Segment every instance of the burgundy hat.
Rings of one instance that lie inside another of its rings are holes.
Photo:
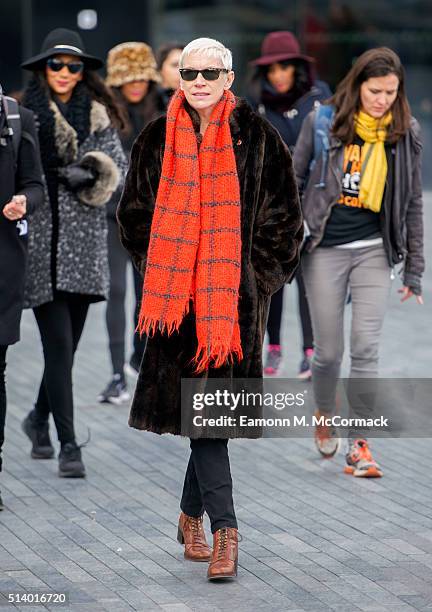
[[[261,66],[268,65],[282,61],[292,59],[301,59],[308,62],[314,62],[314,58],[301,54],[298,40],[290,31],[276,31],[268,34],[263,41],[261,51],[262,55],[257,59],[250,62],[253,65]]]

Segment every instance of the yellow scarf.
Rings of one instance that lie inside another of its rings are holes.
[[[384,144],[387,136],[387,128],[390,124],[392,120],[392,115],[390,111],[380,119],[376,119],[361,111],[355,115],[355,130],[357,134],[365,143],[362,149],[362,164],[360,186],[359,201],[362,206],[375,212],[379,212],[381,207],[387,175],[387,161]]]

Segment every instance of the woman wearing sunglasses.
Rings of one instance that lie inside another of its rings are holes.
[[[128,423],[138,429],[180,435],[188,424],[181,411],[181,379],[194,377],[201,386],[209,378],[225,379],[227,385],[237,378],[262,379],[262,345],[270,296],[291,277],[298,263],[299,244],[302,238],[302,222],[290,155],[276,131],[230,91],[234,78],[231,52],[218,41],[204,38],[192,41],[183,51],[180,60],[181,85],[171,100],[166,116],[150,123],[134,144],[125,187],[118,210],[121,238],[144,277],[143,295],[139,320],[140,330],[149,334]],[[191,453],[184,483],[178,529],[178,541],[185,545],[185,558],[195,561],[210,561],[207,577],[211,580],[237,576],[238,536],[227,445],[229,437],[257,437],[256,429],[246,427],[211,437],[196,430],[191,436]],[[202,524],[204,510],[209,515],[213,537],[213,552],[207,544]]]
[[[40,459],[53,457],[54,453],[48,430],[49,413],[53,414],[60,444],[59,475],[65,477],[85,477],[85,472],[80,449],[75,440],[72,383],[72,370],[74,355],[83,330],[89,306],[93,302],[106,299],[109,286],[107,247],[107,226],[105,206],[120,182],[126,170],[126,160],[115,127],[122,125],[121,113],[102,81],[94,71],[103,65],[102,61],[85,53],[80,36],[71,30],[56,29],[46,37],[40,54],[24,62],[23,67],[34,72],[24,95],[25,105],[36,114],[45,184],[45,201],[31,217],[29,237],[29,265],[26,292],[26,306],[33,308],[43,347],[45,367],[35,407],[23,422],[23,429],[32,442],[32,458]]]

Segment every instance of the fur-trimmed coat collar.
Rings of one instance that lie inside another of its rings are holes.
[[[77,160],[78,150],[79,144],[77,131],[67,120],[60,110],[58,105],[51,99],[49,102],[49,108],[53,114],[54,118],[54,126],[55,144],[59,158],[65,165]],[[90,125],[89,134],[102,131],[110,126],[110,120],[106,108],[99,102],[92,99],[90,113]]]
[[[93,133],[102,131],[110,126],[110,120],[107,110],[103,105],[92,98],[85,84],[81,82],[75,88],[72,96],[68,104],[57,103],[51,96],[49,90],[43,80],[35,76],[30,82],[24,94],[23,104],[35,113],[39,129],[39,137],[42,162],[46,172],[55,167],[66,165],[76,160],[79,146]]]

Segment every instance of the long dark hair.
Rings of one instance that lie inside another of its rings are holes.
[[[91,98],[103,104],[106,108],[113,126],[120,131],[126,129],[128,120],[123,108],[116,100],[113,94],[105,84],[101,77],[96,72],[84,69],[82,81],[78,82],[74,89],[73,93],[77,90],[81,89],[83,84]],[[51,92],[43,70],[34,71],[34,79],[45,93],[49,99]]]
[[[291,65],[295,68],[294,79],[293,89],[297,90],[303,94],[311,88],[313,84],[313,70],[311,65],[306,60],[293,58],[295,59],[283,60],[276,62],[285,67]],[[265,77],[268,81],[268,72],[271,65],[261,67],[260,71],[261,75]]]
[[[338,86],[334,95],[329,101],[335,108],[335,116],[332,131],[333,135],[340,139],[345,144],[353,143],[355,135],[355,125],[354,116],[360,109],[361,104],[360,95],[360,86],[370,78],[387,76],[393,74],[398,78],[399,82],[397,97],[392,107],[393,120],[388,129],[387,141],[393,143],[406,133],[410,124],[411,112],[405,91],[405,72],[397,54],[386,46],[365,51],[358,59],[345,77]]]
[[[172,51],[177,50],[183,51],[184,45],[180,43],[176,42],[171,42],[161,45],[163,46],[159,47],[156,53],[157,66],[159,71],[160,71],[162,67],[169,55]]]
[[[314,71],[312,66],[304,60],[300,59],[290,59],[277,62],[283,66],[293,65],[295,69],[293,87],[285,94],[274,94],[279,97],[287,96],[293,103],[312,88],[314,81]],[[249,95],[258,103],[262,98],[264,86],[266,83],[270,85],[268,79],[268,72],[271,65],[257,66],[248,83]]]
[[[92,71],[84,70],[83,80],[93,98],[101,103],[106,107],[111,120],[114,127],[120,131],[126,129],[128,120],[125,111],[122,106],[118,103],[113,94],[105,84],[103,80],[96,72]]]
[[[133,106],[141,117],[143,127],[162,113],[164,109],[161,102],[158,86],[154,81],[149,81],[148,91],[141,101],[133,105]],[[129,137],[133,131],[133,127],[130,121],[128,111],[129,103],[122,93],[121,87],[112,87],[112,92],[117,104],[121,109],[124,116],[124,126],[122,130],[122,136]]]

